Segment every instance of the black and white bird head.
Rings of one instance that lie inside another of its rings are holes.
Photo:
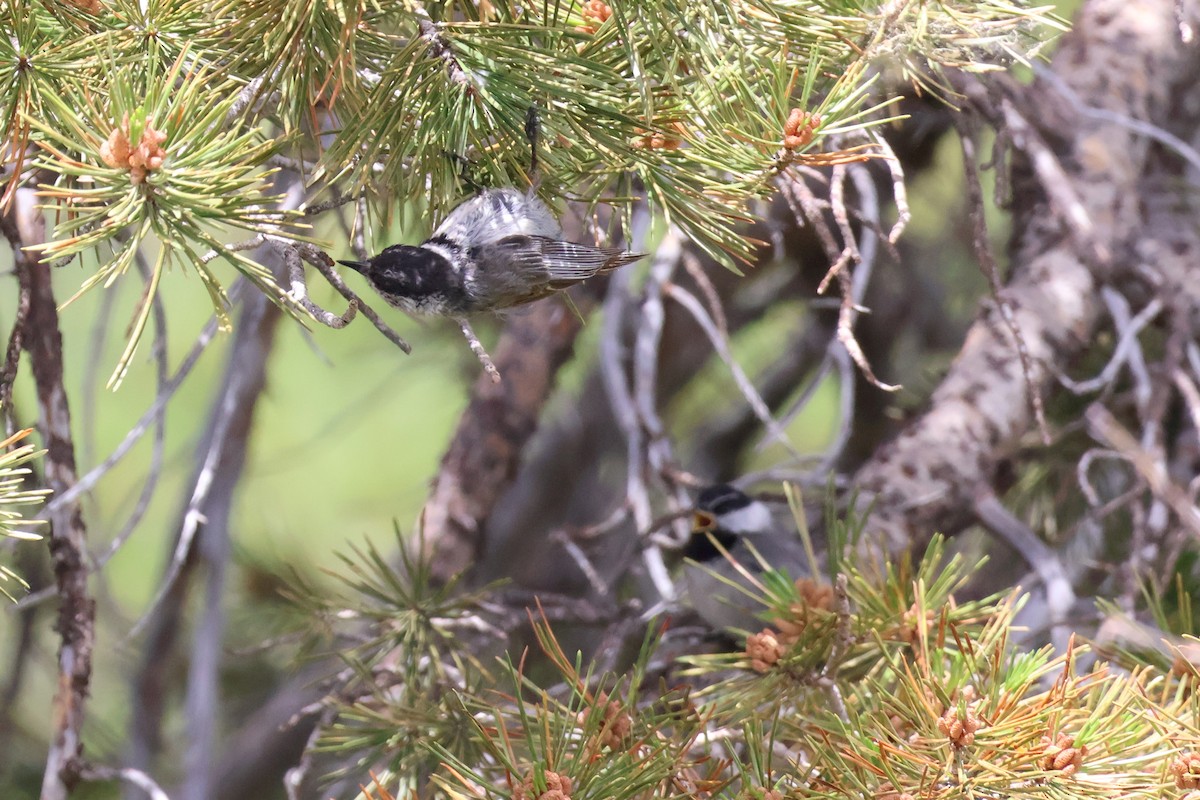
[[[806,574],[807,558],[794,530],[778,523],[767,504],[729,485],[716,485],[704,488],[698,496],[693,517],[693,533],[683,551],[686,560],[682,573],[682,595],[686,602],[710,627],[752,630],[761,625],[758,615],[764,611],[761,578],[765,565],[792,575]]]
[[[338,261],[363,275],[377,292],[391,305],[412,314],[442,315],[452,313],[451,309],[461,306],[463,301],[462,281],[458,280],[453,263],[447,255],[436,248],[425,246],[393,245],[367,261]]]
[[[702,562],[721,557],[719,549],[714,546],[713,539],[726,549],[733,547],[741,536],[761,536],[770,533],[774,524],[773,517],[766,504],[727,484],[707,486],[699,492],[693,517],[693,534],[684,552],[685,557]]]

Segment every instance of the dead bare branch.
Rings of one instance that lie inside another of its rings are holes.
[[[974,230],[974,249],[980,268],[988,279],[993,301],[1011,336],[1020,361],[1021,370],[1037,426],[1044,444],[1048,447],[1051,442],[1039,386],[1035,379],[1033,362],[1022,331],[1016,320],[1010,301],[1003,293],[999,269],[990,245],[983,203],[983,193],[976,165],[977,159],[974,131],[964,123],[958,126],[964,161],[964,171],[968,193],[968,207]],[[1101,247],[1090,235],[1086,241],[1095,248]]]
[[[89,764],[80,769],[80,778],[85,781],[100,782],[118,781],[129,784],[145,793],[152,800],[170,800],[169,795],[147,774],[139,770],[127,767],[119,768]]]
[[[1130,463],[1152,493],[1168,505],[1183,525],[1195,536],[1200,537],[1200,509],[1192,501],[1185,489],[1170,481],[1160,460],[1153,455],[1101,405],[1092,404],[1085,414],[1091,434]]]
[[[474,331],[466,317],[457,317],[455,319],[472,352],[476,357],[493,383],[500,383],[502,379],[499,371]]]
[[[60,604],[56,629],[60,637],[54,723],[41,792],[42,800],[65,800],[79,780],[83,745],[82,729],[91,678],[95,631],[95,602],[88,587],[87,532],[79,506],[65,503],[50,515],[49,543]],[[28,313],[20,340],[29,354],[41,417],[39,427],[46,448],[45,475],[47,486],[57,494],[71,490],[77,478],[70,412],[63,376],[63,344],[50,272],[27,248],[43,241],[46,228],[29,189],[18,189],[13,202],[0,212],[0,230],[11,245],[21,293],[28,295]]]
[[[1160,314],[1164,303],[1158,298],[1154,298],[1135,316],[1130,317],[1128,302],[1117,292],[1106,287],[1101,290],[1119,335],[1117,344],[1109,361],[1096,377],[1082,381],[1075,381],[1064,375],[1059,376],[1060,382],[1074,394],[1084,394],[1098,391],[1111,385],[1121,367],[1129,363],[1132,369],[1145,374],[1145,361],[1138,351],[1137,338],[1141,331]],[[1139,380],[1138,405],[1144,405],[1148,400],[1144,381]],[[1141,368],[1133,367],[1136,362]]]
[[[17,431],[12,400],[12,392],[19,365],[20,355],[23,345],[23,338],[29,312],[30,300],[28,288],[21,285],[18,290],[17,306],[6,350],[3,367],[0,371],[0,412],[4,417],[4,434],[6,438],[11,437]]]
[[[1043,392],[1049,376],[1045,363],[1068,363],[1089,344],[1101,310],[1094,259],[1063,233],[1050,200],[1024,203],[1014,227],[1014,268],[1002,294],[1012,317],[1005,320],[999,307],[985,308],[968,333],[963,348],[932,397],[927,410],[861,468],[856,477],[861,502],[875,502],[875,510],[866,526],[876,542],[891,550],[926,541],[932,531],[954,532],[970,521],[962,513],[975,486],[994,482],[1001,464],[1019,447],[1023,434],[1040,424],[1032,410],[1031,387]],[[1084,4],[1076,27],[1062,39],[1051,68],[1087,106],[1114,108],[1153,125],[1162,126],[1174,111],[1171,91],[1195,71],[1196,52],[1180,44],[1168,2],[1132,5],[1104,1]],[[1157,207],[1139,205],[1140,188],[1160,162],[1149,160],[1150,144],[1113,120],[1065,115],[1060,93],[1036,84],[1013,101],[1024,117],[1055,131],[1058,151],[1073,154],[1061,164],[1092,224],[1102,252],[1143,252],[1158,274],[1181,277],[1186,271],[1169,243],[1172,227],[1164,215],[1156,226]],[[1013,358],[1012,327],[1019,330],[1027,348],[1023,357]],[[1037,197],[1036,173],[1019,187]]]
[[[775,419],[742,367],[733,356],[729,343],[721,334],[713,320],[696,297],[678,285],[669,284],[665,287],[666,294],[682,306],[699,324],[733,378],[737,387],[758,418],[766,428],[770,437],[781,444],[794,456],[800,457],[786,432]]]

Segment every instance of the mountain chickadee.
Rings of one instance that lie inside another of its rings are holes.
[[[533,194],[504,188],[483,190],[454,209],[432,235],[419,246],[392,245],[366,262],[343,260],[337,262],[360,272],[389,304],[412,314],[461,316],[478,312],[501,310],[537,300],[601,273],[605,273],[643,258],[645,254],[563,241],[560,225],[545,204]]]
[[[766,504],[729,485],[717,485],[704,488],[698,496],[692,536],[684,551],[687,561],[683,569],[684,601],[706,622],[716,628],[736,628],[757,632],[764,624],[757,615],[766,609],[758,599],[763,595],[762,589],[730,562],[731,558],[752,577],[759,578],[765,570],[756,552],[771,570],[785,571],[792,580],[811,572],[801,539],[784,525],[777,524]]]

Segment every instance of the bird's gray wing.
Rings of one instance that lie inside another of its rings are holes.
[[[704,563],[685,563],[682,570],[683,593],[685,602],[708,624],[714,628],[738,628],[748,630],[758,630],[762,624],[757,615],[766,609],[756,598],[762,594],[757,586],[737,569],[725,557]],[[730,553],[751,575],[757,576],[762,572],[750,553],[743,553],[740,559]]]
[[[615,248],[597,248],[539,236],[509,236],[502,239],[471,248],[469,253],[476,266],[468,291],[478,297],[486,297],[492,307],[504,307],[532,301],[551,294],[602,272],[606,272],[641,257]]]
[[[477,262],[491,267],[491,271],[505,271],[523,275],[526,281],[568,284],[589,278],[601,272],[606,272],[637,260],[645,255],[626,252],[618,248],[600,248],[538,236],[509,236],[502,239],[473,248],[471,252]]]

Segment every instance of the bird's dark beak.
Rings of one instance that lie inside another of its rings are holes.
[[[351,268],[360,273],[365,275],[369,269],[370,265],[366,262],[343,260],[338,260],[337,263],[338,263]]]
[[[693,514],[692,521],[692,529],[693,533],[709,532],[716,529],[716,517],[708,512],[700,510],[696,510]]]

